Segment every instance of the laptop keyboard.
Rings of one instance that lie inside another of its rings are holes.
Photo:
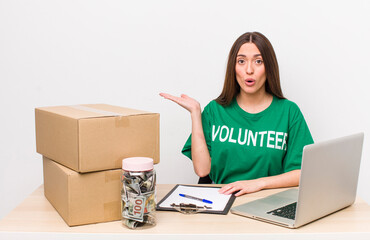
[[[290,204],[274,210],[268,212],[266,213],[270,214],[286,218],[294,220],[295,219],[295,215],[297,202],[293,202],[295,203]]]

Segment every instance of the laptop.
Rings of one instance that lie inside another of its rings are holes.
[[[364,133],[356,134],[305,146],[303,150],[300,183],[299,188],[293,188],[256,200],[231,208],[231,212],[235,214],[278,225],[289,228],[297,228],[318,219],[344,208],[354,203],[356,196],[357,187],[364,135]]]

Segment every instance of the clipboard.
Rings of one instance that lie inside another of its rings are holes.
[[[207,209],[198,213],[221,214],[226,215],[229,211],[235,199],[236,198],[234,194],[226,195],[218,193],[218,190],[222,187],[216,187],[193,185],[184,185],[178,184],[164,197],[158,203],[156,209],[160,211],[176,211],[174,207],[171,206],[171,204],[179,204],[183,203],[188,204],[194,204],[198,206],[203,206],[212,207],[212,209]],[[180,193],[198,197],[211,200],[212,204],[205,203],[200,201],[179,196]]]

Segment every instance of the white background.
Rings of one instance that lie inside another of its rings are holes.
[[[190,118],[187,112],[175,104],[161,98],[158,94],[163,91],[178,95],[185,93],[199,100],[203,107],[220,93],[223,83],[228,52],[236,38],[247,31],[259,31],[266,35],[274,46],[280,66],[282,86],[285,96],[299,105],[305,117],[315,141],[320,141],[361,131],[365,131],[365,139],[358,194],[370,204],[370,192],[367,184],[370,180],[369,141],[369,110],[370,96],[368,88],[370,79],[370,38],[369,23],[370,1],[251,1],[247,0],[235,1],[196,0],[180,1],[68,0],[59,1],[39,0],[0,0],[0,107],[1,111],[0,138],[0,218],[2,218],[43,182],[41,155],[37,154],[35,148],[34,107],[94,103],[104,103],[161,113],[161,162],[156,168],[159,183],[196,183],[198,178],[193,172],[191,161],[182,156],[180,151],[190,131]]]

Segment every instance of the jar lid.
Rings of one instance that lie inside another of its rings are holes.
[[[152,158],[144,157],[133,157],[129,158],[126,158],[122,160],[122,169],[128,171],[148,171],[153,169],[153,160]]]

